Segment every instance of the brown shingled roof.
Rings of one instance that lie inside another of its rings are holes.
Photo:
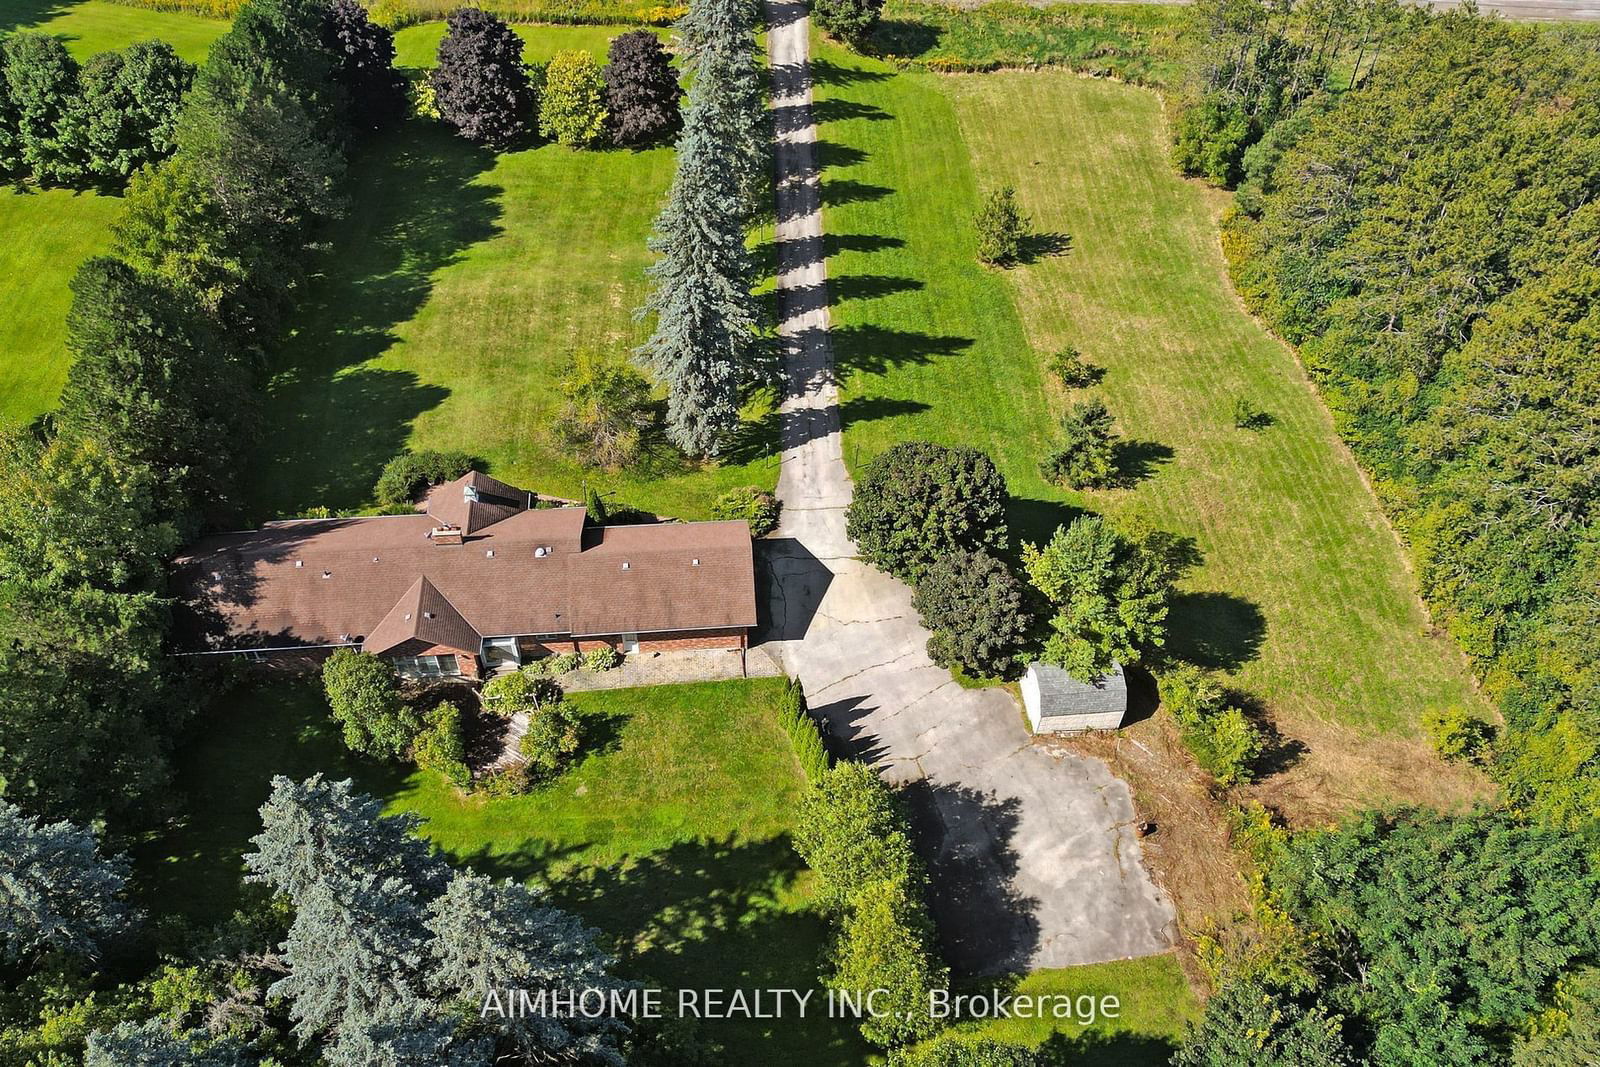
[[[438,486],[428,492],[426,506],[427,513],[441,523],[458,528],[465,534],[472,535],[531,507],[532,495],[526,491],[472,470],[459,479]]]
[[[752,543],[744,523],[683,523],[586,529],[583,508],[518,510],[478,530],[464,545],[435,544],[427,536],[440,518],[433,514],[277,522],[258,530],[207,537],[194,545],[174,565],[173,586],[186,608],[186,643],[198,649],[219,650],[347,644],[372,647],[391,642],[390,628],[414,594],[421,610],[423,580],[456,615],[451,637],[434,643],[456,647],[468,631],[481,636],[622,634],[754,626],[756,621]]]
[[[419,577],[363,642],[363,650],[375,654],[386,652],[408,641],[417,640],[432,646],[444,646],[477,655],[483,637],[461,615],[445,596],[425,577]]]

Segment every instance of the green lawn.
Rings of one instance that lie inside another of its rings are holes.
[[[121,213],[121,198],[89,192],[9,186],[0,189],[0,302],[8,310],[0,319],[0,422],[25,422],[53,407],[66,376],[65,316],[70,304],[69,281],[84,260],[109,248],[109,224]],[[0,10],[0,34],[25,28],[59,35],[80,61],[96,52],[120,48],[140,40],[164,38],[190,60],[201,60],[210,42],[224,30],[226,23],[189,16],[147,12],[95,0],[72,5],[11,0]]]
[[[1027,539],[1041,539],[1079,503],[1123,517],[1139,516],[1196,540],[1205,560],[1174,609],[1172,646],[1187,656],[1228,671],[1232,681],[1266,701],[1283,727],[1311,721],[1406,736],[1426,708],[1474,701],[1464,665],[1446,640],[1430,636],[1400,549],[1294,357],[1242,311],[1224,276],[1215,222],[1222,196],[1176,178],[1168,161],[1159,100],[1153,93],[1061,72],[945,76],[904,72],[824,46],[818,66],[826,216],[849,461],[854,468],[895,441],[916,437],[977,445],[996,457],[1017,496],[1013,527]],[[1086,494],[1057,491],[1041,481],[1035,465],[1051,438],[1053,414],[1070,400],[1044,378],[1041,356],[1070,343],[1108,371],[1099,390],[1131,443],[1128,468],[1140,475],[1136,488]],[[1037,229],[1069,247],[1009,272],[979,267],[971,223],[979,189],[1012,183]],[[1258,434],[1232,427],[1232,403],[1243,394],[1271,413],[1275,425]]]
[[[1184,1033],[1185,1023],[1198,1017],[1200,1008],[1174,955],[1161,956],[1034,972],[1017,981],[997,987],[998,993],[1015,997],[1070,997],[1071,1018],[996,1018],[960,1023],[940,1039],[966,1041],[981,1038],[1040,1049],[1053,1067],[1161,1067],[1169,1062]],[[983,994],[995,988],[978,984],[962,991]]]
[[[702,467],[661,449],[633,470],[615,475],[587,471],[564,452],[549,427],[561,404],[560,380],[577,354],[587,352],[624,360],[648,331],[632,314],[646,294],[647,236],[673,173],[671,150],[580,152],[554,145],[497,154],[471,147],[438,124],[416,122],[357,153],[349,180],[350,214],[324,234],[325,250],[297,307],[297,332],[274,357],[265,445],[256,464],[251,495],[258,517],[294,514],[319,504],[341,509],[364,506],[382,465],[404,447],[464,448],[482,457],[500,478],[540,492],[577,498],[588,480],[632,506],[685,517],[705,517],[714,495],[733,484],[775,484],[777,467],[770,396],[757,397],[749,421],[721,464]],[[616,31],[582,27],[521,27],[536,58],[568,46],[601,50]],[[438,30],[423,25],[401,35],[415,61],[432,60],[424,35]]]
[[[558,32],[552,32],[553,27],[518,23],[511,26],[524,40],[524,59],[531,63],[546,63],[557,50],[578,49],[591,52],[603,64],[611,38],[638,27],[622,26],[581,26],[561,27]],[[395,35],[397,67],[430,68],[436,65],[437,48],[447,29],[443,21],[432,21],[402,28]],[[667,30],[655,30],[659,35],[666,36]]]
[[[496,875],[548,883],[554,900],[603,930],[617,950],[625,973],[676,988],[814,987],[826,928],[810,910],[808,876],[786,837],[804,780],[776,714],[781,678],[573,695],[593,731],[590,752],[579,765],[547,789],[522,798],[464,799],[431,774],[390,772],[345,755],[315,683],[283,683],[239,692],[219,701],[199,722],[194,742],[179,755],[177,772],[185,801],[166,832],[141,846],[135,857],[139,896],[152,908],[206,922],[224,918],[239,901],[241,864],[274,773],[302,777],[319,770],[356,778],[361,787],[387,799],[391,811],[414,811],[428,819],[424,833],[454,861]],[[726,1045],[731,1061],[805,1065],[862,1064],[867,1052],[847,1023],[814,1017],[806,1020],[707,1022],[706,1034]]]

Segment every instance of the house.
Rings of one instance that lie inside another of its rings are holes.
[[[206,537],[176,560],[173,578],[184,616],[180,631],[192,654],[237,655],[287,666],[312,666],[342,646],[390,658],[404,675],[478,677],[548,654],[609,646],[625,653],[667,649],[744,649],[756,617],[753,547],[744,521],[598,526],[587,523],[583,507],[536,508],[533,494],[476,472],[434,488],[417,514],[272,522],[260,529]]]
[[[1110,672],[1093,682],[1081,682],[1059,667],[1037,662],[1028,667],[1020,683],[1025,708],[1030,726],[1034,732],[1070,732],[1094,729],[1116,729],[1122,725],[1128,709],[1128,694],[1125,676],[1121,664],[1116,664]]]

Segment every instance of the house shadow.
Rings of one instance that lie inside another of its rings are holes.
[[[928,862],[931,882],[939,888],[929,901],[945,961],[957,976],[979,976],[1025,972],[1039,944],[1040,928],[1034,913],[1037,901],[1018,890],[1014,883],[1020,862],[1013,843],[1020,817],[1020,799],[1011,796],[1002,800],[972,788],[923,780],[908,785],[902,792],[919,851]]]
[[[499,188],[473,180],[494,167],[494,153],[466,143],[435,124],[409,123],[360,147],[351,163],[349,214],[323,231],[297,302],[297,328],[271,355],[262,440],[249,480],[258,517],[296,514],[315,504],[337,509],[362,507],[382,466],[403,448],[416,417],[438,406],[450,393],[445,386],[423,383],[415,372],[373,363],[399,341],[395,328],[413,317],[429,298],[435,273],[462,258],[468,248],[499,234]]]
[[[796,641],[805,637],[833,580],[833,572],[795,537],[770,537],[756,541],[757,588],[762,594],[758,599],[758,622],[752,645],[772,641]]]

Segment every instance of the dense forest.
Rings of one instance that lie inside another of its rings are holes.
[[[1277,5],[1223,0],[1197,5],[1197,52],[1179,109],[1175,157],[1186,171],[1238,189],[1222,238],[1236,284],[1249,305],[1296,347],[1410,549],[1432,614],[1470,657],[1505,723],[1477,755],[1505,788],[1505,810],[1449,819],[1408,813],[1369,816],[1345,828],[1286,837],[1255,827],[1265,899],[1296,932],[1239,962],[1187,1052],[1188,1062],[1577,1063],[1599,1056],[1592,893],[1600,803],[1600,660],[1593,634],[1600,619],[1600,312],[1600,37],[1577,29],[1516,25],[1466,9],[1437,15],[1380,2]],[[1245,1029],[1264,1035],[1253,1053],[1230,1052],[1227,1035]]]

